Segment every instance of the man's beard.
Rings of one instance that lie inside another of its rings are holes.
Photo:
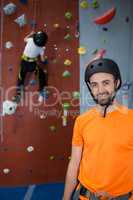
[[[114,93],[110,94],[107,92],[103,92],[105,93],[100,93],[96,96],[93,95],[93,98],[96,103],[102,106],[106,106],[111,104],[115,96],[115,94]]]

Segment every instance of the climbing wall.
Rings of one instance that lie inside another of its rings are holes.
[[[120,102],[129,107],[133,109],[133,99],[132,101],[133,93],[133,79],[132,77],[133,69],[132,65],[133,61],[133,49],[132,44],[133,40],[132,33],[133,29],[133,25],[132,21],[133,17],[132,8],[133,10],[133,4],[132,0],[127,0],[126,2],[123,0],[116,0],[118,1],[112,0],[108,1],[104,0],[83,0],[79,2],[80,26],[80,45],[84,50],[84,54],[80,56],[80,89],[82,92],[80,104],[80,108],[81,112],[82,112],[91,107],[95,105],[89,93],[84,81],[84,76],[85,66],[89,59],[93,57],[97,51],[101,49],[105,49],[106,51],[105,57],[111,58],[117,62],[120,68],[122,76],[123,84],[122,88],[117,97]]]
[[[0,20],[0,45],[1,49],[0,53],[1,57],[0,64],[0,75],[1,97],[0,102],[1,106],[0,137],[0,169],[1,175],[0,184],[1,186],[20,185],[54,182],[59,182],[64,180],[67,165],[70,158],[70,152],[72,131],[75,118],[79,113],[79,59],[78,48],[79,44],[78,5],[78,0],[71,1],[65,0],[52,1],[42,0],[30,0],[24,1],[12,0],[14,7],[12,11],[7,12],[5,7],[11,2],[7,0],[1,0],[0,3],[1,13]],[[36,30],[40,30],[44,29],[48,34],[49,40],[46,46],[46,51],[47,61],[45,65],[41,65],[48,77],[48,91],[49,97],[46,102],[41,104],[37,102],[38,94],[37,92],[38,84],[34,74],[28,74],[25,85],[25,94],[24,98],[13,115],[6,115],[2,116],[2,105],[4,100],[11,100],[15,92],[15,88],[21,55],[23,51],[24,45],[23,39],[32,29]]]

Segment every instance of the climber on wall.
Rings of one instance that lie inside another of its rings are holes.
[[[26,44],[21,59],[20,68],[17,82],[17,86],[16,93],[15,97],[13,97],[13,101],[19,103],[21,99],[24,92],[24,84],[27,72],[35,72],[35,74],[39,80],[39,94],[38,101],[41,102],[46,99],[47,95],[46,86],[47,86],[46,75],[43,70],[43,69],[40,68],[37,62],[38,62],[38,58],[40,57],[41,62],[45,64],[46,58],[44,51],[45,53],[45,46],[48,40],[48,36],[47,35],[44,31],[40,31],[36,32],[32,31],[31,33],[27,35],[24,39],[24,41]]]

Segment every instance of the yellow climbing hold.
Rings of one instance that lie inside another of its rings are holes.
[[[86,48],[84,47],[80,47],[78,48],[78,52],[81,56],[82,55],[86,54]]]
[[[88,2],[85,0],[84,0],[80,3],[80,7],[84,9],[87,9],[89,6]]]
[[[50,131],[55,132],[56,131],[56,127],[53,125],[52,125],[49,127]]]
[[[72,62],[68,59],[67,58],[64,62],[65,67],[66,66],[70,66]]]
[[[56,158],[54,156],[50,156],[49,158],[50,160],[54,160]]]

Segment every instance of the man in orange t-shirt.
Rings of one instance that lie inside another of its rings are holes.
[[[118,104],[115,99],[116,93],[121,86],[121,75],[117,64],[113,60],[105,58],[99,58],[99,59],[91,61],[86,68],[85,75],[85,81],[92,96],[97,105],[78,117],[75,122],[72,143],[72,150],[71,159],[68,166],[63,200],[84,200],[88,199],[93,200],[103,199],[124,200],[132,199],[133,181],[133,110],[128,109],[128,108]]]

